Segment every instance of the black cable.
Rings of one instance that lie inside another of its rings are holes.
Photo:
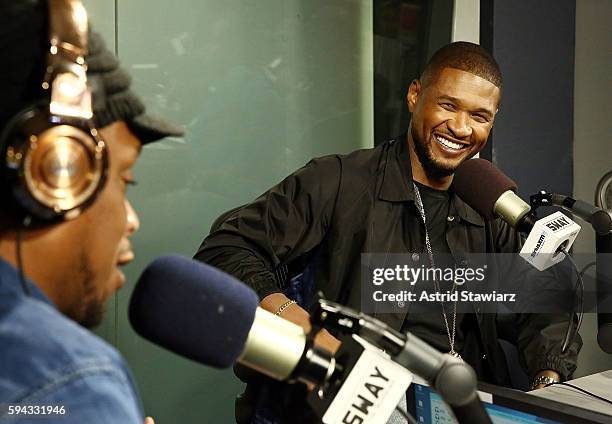
[[[552,383],[547,384],[543,387],[550,387],[548,386],[558,385],[567,386],[579,391],[583,393],[598,399],[602,401],[607,403],[612,404],[612,400],[596,395],[588,391],[574,385],[568,383],[560,382],[554,382]]]
[[[596,262],[594,261],[589,263],[580,271],[580,275],[583,276],[586,272],[587,270],[596,265]]]
[[[580,312],[578,316],[578,322],[573,332],[572,330],[574,322],[575,311],[573,307],[562,347],[561,351],[564,355],[579,331],[582,323],[584,311],[584,282],[582,277],[582,273],[579,272],[577,265],[574,260],[565,249],[562,249],[563,254],[567,257],[576,273],[578,278],[576,286],[573,292],[574,298],[579,287],[580,289]]]
[[[395,408],[409,424],[417,424],[416,420],[407,412],[408,411],[403,410],[399,405]]]
[[[569,346],[574,340],[581,327],[584,313],[584,282],[582,276],[583,275],[578,269],[578,267],[574,260],[570,255],[565,248],[560,249],[560,250],[570,262],[578,278],[573,294],[574,298],[579,287],[580,289],[580,311],[578,315],[578,322],[574,331],[571,330],[574,326],[575,306],[572,307],[571,314],[561,350],[562,355],[566,353]]]
[[[21,285],[24,292],[27,296],[31,296],[31,291],[29,286],[26,280],[23,269],[22,246],[22,231],[30,225],[31,219],[28,217],[26,217],[23,222],[23,228],[19,226],[16,231],[16,256],[17,266],[19,274],[20,280]]]

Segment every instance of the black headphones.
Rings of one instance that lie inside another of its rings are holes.
[[[79,0],[48,0],[50,44],[46,62],[46,71],[42,87],[49,95],[50,100],[32,104],[12,117],[0,135],[0,177],[8,188],[9,201],[16,205],[23,216],[45,221],[65,220],[74,218],[93,202],[104,185],[108,168],[108,156],[106,147],[92,121],[91,91],[87,83],[85,56],[87,52],[87,13]]]

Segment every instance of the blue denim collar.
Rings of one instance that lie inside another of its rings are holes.
[[[0,293],[8,292],[20,297],[26,296],[22,288],[18,270],[0,256]],[[26,282],[29,286],[31,291],[31,297],[56,308],[52,301],[45,295],[33,281],[26,277]]]

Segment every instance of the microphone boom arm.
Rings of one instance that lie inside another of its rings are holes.
[[[480,401],[477,392],[477,379],[474,371],[469,365],[461,360],[450,355],[441,353],[409,332],[405,335],[395,330],[383,322],[377,319],[344,306],[321,298],[311,316],[312,325],[324,326],[346,334],[355,334],[383,349],[390,355],[393,361],[428,381],[450,407],[460,424],[466,423],[475,424],[490,424],[491,420]]]
[[[591,205],[586,202],[563,195],[551,193],[541,190],[540,192],[531,196],[530,201],[533,210],[540,206],[558,206],[573,213],[585,221],[591,224],[595,232],[596,238],[596,277],[598,297],[598,331],[597,338],[599,346],[604,352],[612,354],[612,262],[609,258],[612,253],[612,216],[609,211]]]
[[[541,190],[536,194],[530,196],[530,203],[533,211],[542,206],[557,206],[574,214],[586,222],[590,224],[597,235],[606,235],[612,232],[612,215],[607,210],[599,208],[581,200],[577,200],[569,196],[554,193],[550,193],[545,190]]]

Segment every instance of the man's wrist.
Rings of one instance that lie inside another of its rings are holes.
[[[538,373],[534,378],[531,385],[530,389],[532,390],[545,387],[547,385],[555,383],[560,382],[561,379],[559,374],[552,370],[545,370]]]
[[[282,293],[272,293],[268,295],[261,300],[260,305],[262,308],[267,310],[270,312],[275,313],[282,304],[290,300],[289,298]]]
[[[300,326],[304,329],[305,333],[309,333],[311,329],[310,318],[308,313],[302,308],[282,293],[272,293],[260,301],[260,306],[267,311],[277,315]],[[281,315],[276,313],[282,308]]]
[[[298,303],[294,300],[289,300],[281,305],[275,313],[275,315],[280,316],[285,310],[286,309],[292,305]]]

